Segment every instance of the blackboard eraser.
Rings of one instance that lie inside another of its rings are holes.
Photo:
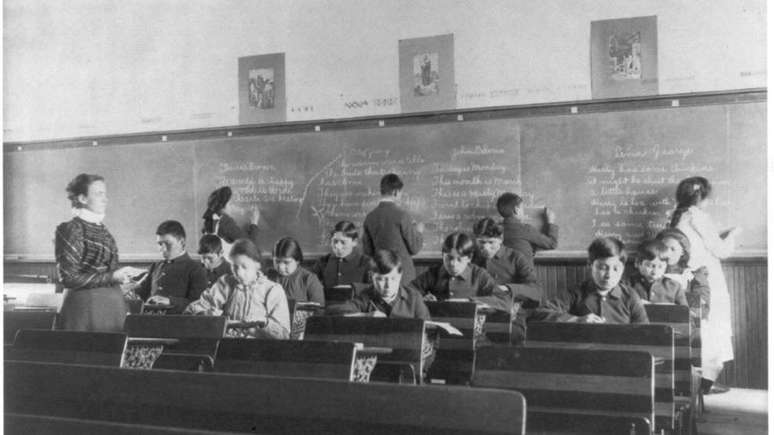
[[[320,126],[319,125],[315,125],[314,127],[314,131],[317,132],[321,131],[320,130]]]
[[[384,120],[379,120],[378,122],[378,126],[380,127],[384,127],[385,123]]]
[[[578,112],[578,107],[576,106],[571,106],[570,111],[570,113],[575,114],[579,113]]]
[[[680,106],[680,102],[679,99],[674,99],[672,100],[671,101],[671,107],[678,107]]]

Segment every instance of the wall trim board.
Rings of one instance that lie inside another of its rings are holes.
[[[376,128],[382,120],[385,126],[399,126],[453,122],[457,122],[460,114],[465,121],[475,121],[506,118],[525,118],[562,115],[654,109],[659,108],[674,108],[761,102],[767,101],[767,88],[753,88],[747,89],[692,93],[669,94],[629,98],[569,101],[537,104],[448,110],[432,112],[315,120],[195,129],[133,133],[129,134],[68,138],[40,141],[3,142],[3,153],[101,146],[111,146],[158,142],[158,143],[204,139],[253,136],[307,132],[324,131]]]

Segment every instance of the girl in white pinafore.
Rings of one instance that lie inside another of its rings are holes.
[[[688,237],[691,247],[689,266],[693,271],[702,266],[707,267],[710,292],[710,309],[706,321],[702,321],[702,385],[707,393],[722,370],[724,362],[733,360],[731,305],[730,297],[720,260],[731,255],[734,247],[734,239],[740,230],[736,228],[730,229],[722,238],[710,216],[704,210],[711,191],[711,186],[708,180],[702,177],[691,177],[680,181],[676,193],[677,206],[673,214],[670,226],[679,229]]]

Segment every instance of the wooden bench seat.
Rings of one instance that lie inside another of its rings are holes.
[[[412,382],[420,382],[423,371],[422,349],[425,345],[424,320],[418,319],[323,316],[314,316],[307,320],[306,330],[304,340],[321,341],[336,341],[361,343],[365,346],[387,347],[393,350],[388,354],[379,356],[377,365],[373,374],[373,380],[395,381],[395,373],[401,374],[403,370],[394,370],[396,365],[400,368],[408,368]]]
[[[613,434],[650,434],[650,423],[654,417],[654,372],[653,357],[646,352],[488,346],[478,349],[476,372],[472,382],[474,386],[481,387],[513,389],[522,393],[528,402],[527,417],[527,433],[557,432],[566,433]]]
[[[655,429],[675,430],[674,381],[674,332],[670,326],[654,324],[591,324],[540,322],[529,323],[525,345],[532,347],[546,347],[607,350],[642,351],[648,352],[656,359],[655,374]]]
[[[219,346],[216,358],[215,371],[220,372],[291,377],[337,379],[348,381],[354,380],[357,344],[350,342],[340,342],[248,339],[235,339],[223,339]]]
[[[101,365],[117,367],[122,365],[127,344],[127,335],[120,333],[90,332],[78,331],[48,330],[35,330],[21,329],[17,334],[13,345],[7,348],[6,360],[48,362],[59,363]]]
[[[5,412],[182,428],[253,433],[292,434],[322,433],[329,434],[524,434],[525,404],[523,395],[512,391],[442,386],[409,386],[378,383],[364,384],[340,381],[215,373],[195,373],[158,370],[130,370],[106,367],[17,362],[5,361]]]

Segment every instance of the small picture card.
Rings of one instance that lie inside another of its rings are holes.
[[[285,76],[285,53],[277,53],[238,58],[238,68],[239,124],[247,124],[281,122],[286,121]]]
[[[655,16],[595,21],[591,22],[591,56],[592,98],[596,99],[648,95],[658,94],[657,18]]]
[[[413,112],[443,109],[454,109],[456,105],[456,94],[454,74],[454,45],[453,34],[399,40],[399,75],[401,106],[402,112]]]

